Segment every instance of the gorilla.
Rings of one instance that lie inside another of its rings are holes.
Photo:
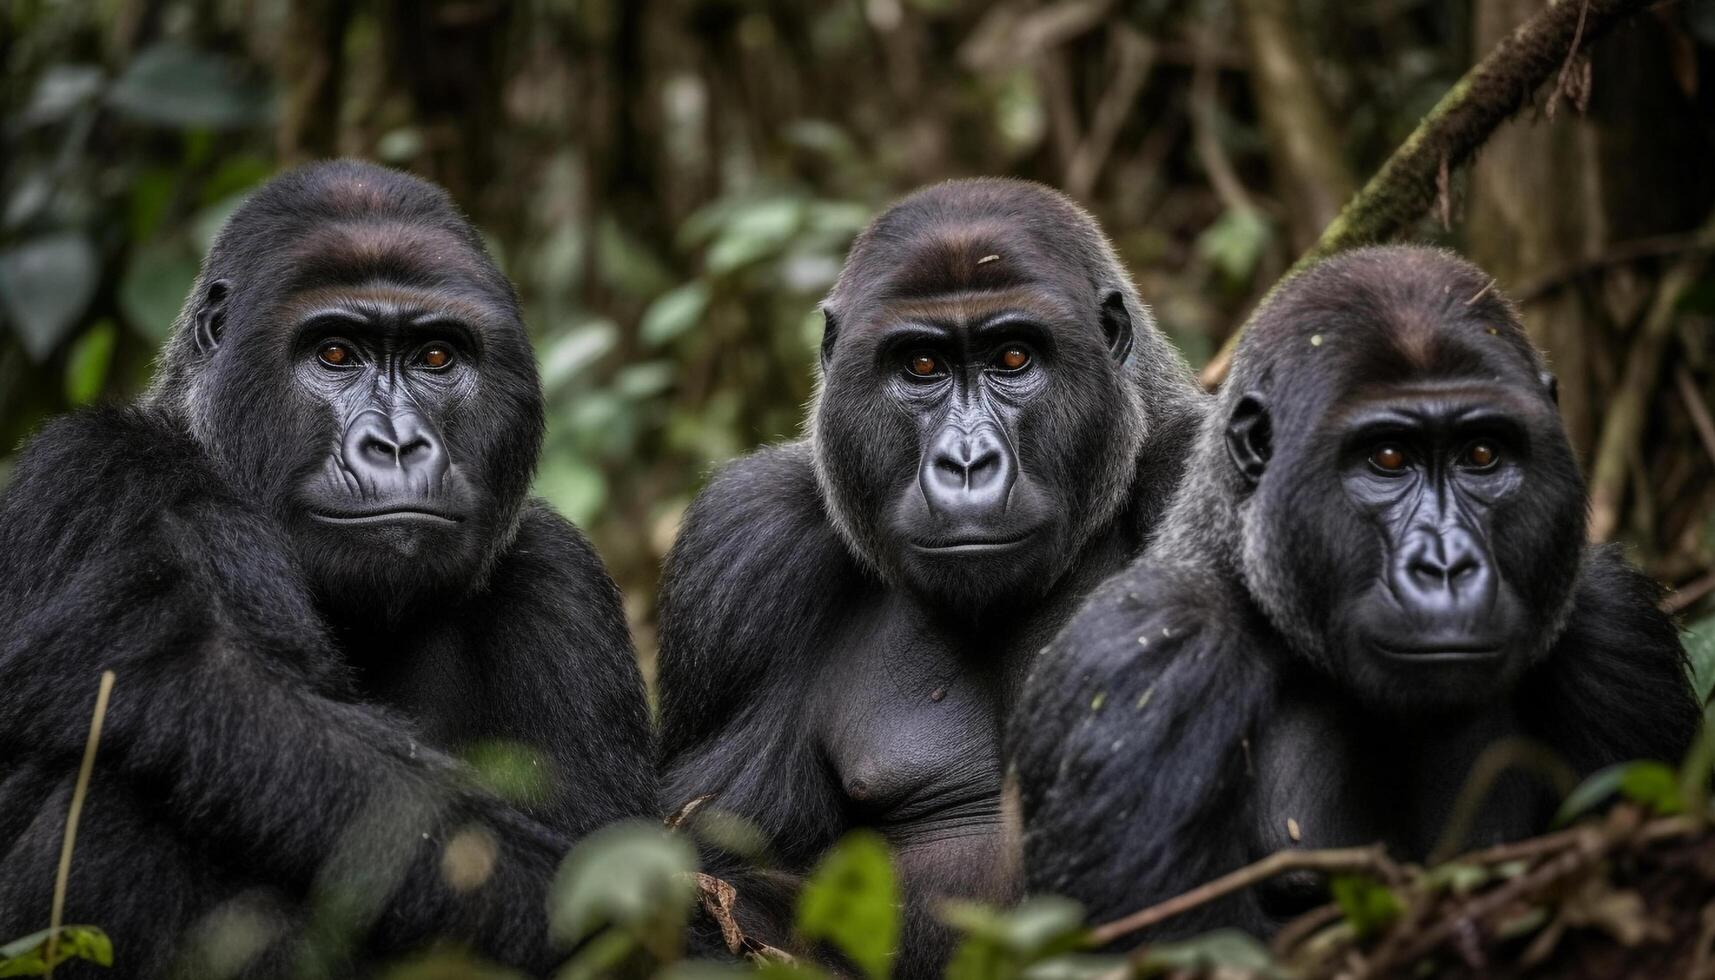
[[[1481,752],[1504,739],[1544,747],[1578,775],[1631,758],[1680,759],[1699,720],[1675,624],[1658,609],[1659,589],[1611,548],[1587,546],[1584,487],[1555,406],[1554,381],[1489,276],[1449,253],[1418,247],[1370,247],[1328,260],[1282,285],[1249,325],[1216,408],[1208,416],[1159,536],[1136,563],[1099,588],[1035,664],[1009,744],[1023,812],[1026,887],[1079,899],[1095,923],[1144,908],[1281,849],[1383,844],[1413,861],[1458,845],[1523,837],[1545,825],[1557,800],[1547,780],[1519,774],[1503,779],[1471,818],[1450,826],[1455,801]],[[1325,895],[1323,883],[1309,874],[1283,877],[1163,924],[1151,939],[1231,925],[1263,935]]]
[[[528,492],[545,424],[535,364],[513,290],[444,192],[420,180],[361,162],[333,162],[291,171],[258,190],[226,223],[205,262],[150,388],[137,404],[88,410],[48,423],[24,449],[0,506],[0,938],[46,927],[64,824],[102,670],[117,674],[71,869],[65,921],[97,924],[113,937],[117,967],[128,976],[294,973],[315,950],[309,939],[316,908],[355,933],[346,970],[445,937],[497,960],[540,972],[557,962],[545,926],[551,876],[574,838],[618,817],[653,813],[653,734],[618,592],[585,538]],[[534,793],[508,803],[489,791],[464,759],[500,746],[524,747],[540,771]],[[231,963],[233,934],[244,937],[250,958]]]
[[[820,384],[803,439],[758,450],[721,470],[691,506],[666,564],[661,602],[659,679],[665,809],[733,814],[753,823],[769,846],[770,870],[748,872],[738,856],[714,849],[710,866],[737,885],[739,924],[773,946],[787,943],[794,883],[848,829],[873,827],[894,847],[907,903],[900,975],[925,975],[948,955],[949,934],[934,922],[930,900],[943,896],[1004,900],[1016,894],[1016,861],[1002,829],[1000,732],[1028,663],[1088,591],[1142,548],[1178,475],[1204,401],[1185,363],[1160,333],[1095,221],[1065,197],[1037,184],[984,178],[933,185],[893,205],[859,236],[826,302]]]

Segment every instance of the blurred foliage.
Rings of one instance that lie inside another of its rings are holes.
[[[771,0],[533,0],[523,3],[236,0],[16,0],[0,14],[0,481],[11,449],[50,413],[139,391],[213,233],[245,192],[286,164],[346,153],[408,168],[444,183],[484,231],[499,263],[518,284],[542,364],[551,427],[536,489],[589,531],[627,594],[647,667],[657,569],[685,506],[712,467],[759,443],[795,434],[812,391],[821,298],[854,233],[887,200],[925,181],[970,174],[1016,174],[1067,188],[1103,220],[1169,335],[1200,365],[1294,257],[1302,237],[1252,89],[1245,5],[1234,0],[865,0],[827,5]],[[1340,143],[1325,150],[1359,178],[1372,172],[1472,59],[1472,21],[1487,0],[1384,0],[1361,4],[1299,0],[1295,19]],[[1663,404],[1667,421],[1649,431],[1675,458],[1682,503],[1633,507],[1625,535],[1664,579],[1690,583],[1715,565],[1715,492],[1694,489],[1715,472],[1694,430]],[[1707,65],[1711,0],[1694,0],[1680,13],[1678,79]],[[1426,222],[1420,237],[1458,242],[1453,231]],[[1706,396],[1715,364],[1691,364]]]

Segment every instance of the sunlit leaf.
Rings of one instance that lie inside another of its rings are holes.
[[[1335,875],[1330,882],[1330,889],[1346,920],[1360,937],[1374,934],[1397,919],[1402,910],[1401,904],[1392,891],[1378,881],[1362,875]]]
[[[581,526],[586,526],[593,522],[605,505],[607,497],[607,482],[601,471],[592,467],[575,457],[559,457],[542,467],[536,479],[533,492],[550,503],[569,520]]]
[[[271,113],[271,100],[268,88],[247,75],[235,59],[196,49],[173,40],[150,46],[135,57],[109,91],[108,102],[121,113],[137,121],[181,128],[235,128],[266,123]]]
[[[105,384],[117,337],[117,325],[110,319],[104,318],[74,342],[68,353],[65,376],[65,389],[68,402],[74,405],[88,404],[100,396]]]
[[[639,335],[644,344],[651,347],[659,347],[692,329],[704,314],[709,303],[709,289],[703,282],[692,281],[669,291],[655,300],[644,313],[639,328]]]
[[[565,384],[614,348],[618,340],[618,329],[611,321],[596,319],[586,321],[538,346],[542,382],[545,389],[551,393]]]
[[[1632,763],[1621,775],[1620,792],[1627,800],[1647,807],[1657,814],[1666,815],[1682,812],[1683,806],[1678,773],[1666,763],[1651,761]]]
[[[120,281],[118,295],[120,309],[134,328],[159,344],[170,335],[179,311],[194,282],[199,263],[188,246],[178,241],[155,242],[141,247],[132,254]]]
[[[30,358],[41,363],[59,346],[89,304],[99,280],[99,256],[87,236],[77,232],[61,232],[30,239],[0,253],[0,302]]]
[[[1230,281],[1237,282],[1247,281],[1255,270],[1272,236],[1272,229],[1266,218],[1257,210],[1246,208],[1233,208],[1226,211],[1209,227],[1200,234],[1197,240],[1197,251]]]
[[[899,937],[899,913],[895,878],[889,850],[881,836],[871,831],[861,830],[847,834],[827,853],[805,887],[798,902],[797,931],[804,939],[828,941],[873,980],[887,978]]]
[[[1079,948],[1085,942],[1081,906],[1070,900],[1049,895],[1029,899],[1013,909],[999,909],[971,902],[949,902],[940,910],[943,919],[964,935],[947,970],[947,980],[1010,980],[1023,976],[1026,968],[1040,960]]]
[[[0,945],[0,977],[42,976],[57,965],[73,959],[81,959],[105,967],[113,966],[113,948],[110,938],[99,928],[86,925],[61,926],[57,933],[46,929]],[[49,937],[58,936],[50,961],[47,948]]]
[[[1276,978],[1281,975],[1267,949],[1253,937],[1237,930],[1223,929],[1180,942],[1154,944],[1147,949],[1144,966],[1146,970],[1234,971],[1240,975],[1253,975]]]
[[[47,68],[38,79],[29,101],[21,113],[20,120],[28,126],[60,121],[79,108],[92,102],[100,93],[106,79],[100,66],[88,64],[57,64]]]
[[[604,928],[611,925],[647,943],[647,937],[677,936],[686,923],[697,890],[692,876],[699,866],[695,849],[684,836],[672,834],[653,822],[631,821],[609,826],[589,836],[574,849],[556,876],[551,903],[550,928],[555,939],[570,946]]]

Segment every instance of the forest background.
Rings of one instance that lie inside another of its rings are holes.
[[[1195,366],[1206,368],[1263,294],[1476,60],[1546,5],[1542,0],[1005,0],[993,4],[952,0],[432,0],[10,0],[0,15],[0,483],[18,443],[50,414],[139,391],[214,231],[247,191],[284,166],[333,154],[371,158],[442,182],[472,217],[521,293],[542,368],[551,427],[536,489],[589,532],[623,588],[647,672],[659,565],[686,505],[714,466],[756,445],[795,434],[811,391],[823,296],[854,233],[888,200],[921,184],[959,175],[1019,175],[1066,189],[1101,219],[1161,323]],[[1482,144],[1471,167],[1442,164],[1432,206],[1407,237],[1457,247],[1496,274],[1559,373],[1562,411],[1593,487],[1592,536],[1623,540],[1690,620],[1715,608],[1715,262],[1715,0],[1679,0],[1634,15],[1561,68],[1525,109]]]

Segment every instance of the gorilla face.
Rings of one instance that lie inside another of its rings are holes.
[[[509,288],[438,191],[402,177],[402,190],[434,192],[452,226],[396,219],[373,194],[361,199],[379,213],[341,213],[340,220],[313,222],[270,248],[268,261],[207,273],[194,308],[202,355],[194,384],[194,427],[232,474],[281,518],[308,578],[329,605],[395,614],[416,603],[443,599],[480,585],[494,555],[507,544],[536,462],[543,422],[535,364]]]
[[[1142,414],[1122,366],[1132,343],[1131,320],[1121,293],[1092,291],[1089,276],[1069,274],[1017,233],[961,225],[916,234],[913,243],[883,257],[855,250],[849,269],[872,264],[863,291],[844,304],[828,304],[823,379],[815,420],[819,473],[840,530],[887,580],[956,608],[977,609],[1001,600],[1037,598],[1065,572],[1091,534],[1115,515],[1135,470]]]
[[[1282,358],[1270,384],[1239,399],[1228,418],[1229,454],[1256,487],[1245,509],[1247,579],[1276,624],[1299,648],[1363,699],[1379,705],[1446,708],[1488,701],[1509,688],[1551,645],[1572,592],[1583,535],[1583,489],[1553,401],[1551,384],[1512,344],[1522,333],[1503,308],[1503,324],[1432,308],[1416,329],[1378,330],[1373,317],[1348,332],[1334,313],[1313,317],[1318,343],[1299,345],[1311,354]]]

